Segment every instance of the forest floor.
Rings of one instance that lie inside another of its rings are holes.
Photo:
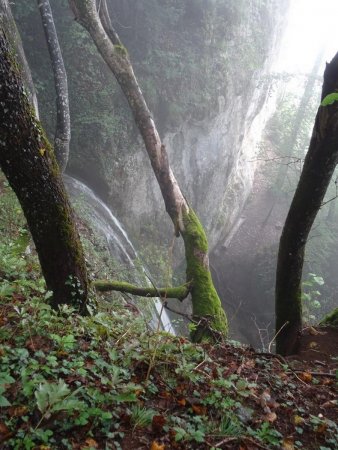
[[[216,345],[194,345],[187,338],[150,330],[149,321],[129,300],[117,295],[108,295],[99,299],[98,310],[85,317],[78,316],[71,307],[62,307],[57,313],[49,307],[50,292],[46,292],[36,255],[27,251],[27,233],[21,211],[5,184],[0,184],[0,208],[3,213],[0,223],[0,449],[9,450],[92,450],[96,449],[137,450],[231,449],[242,450],[271,449],[336,450],[338,446],[337,407],[337,330],[326,328],[308,328],[304,330],[300,355],[287,359],[268,353],[260,353],[234,342],[220,342]],[[95,256],[93,249],[98,245],[94,242],[85,246],[89,255],[93,273],[98,270],[102,254]]]
[[[143,319],[129,304],[121,305],[102,302],[101,311],[84,319],[65,306],[58,314],[49,308],[39,281],[28,278],[10,284],[2,285],[0,302],[0,449],[126,449],[130,450],[203,449],[229,449],[244,450],[267,449],[338,449],[337,403],[337,333],[335,329],[308,329],[299,358],[286,359],[272,354],[256,352],[250,348],[225,342],[214,345],[194,345],[185,338],[148,330]]]

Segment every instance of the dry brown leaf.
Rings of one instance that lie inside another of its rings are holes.
[[[7,435],[9,433],[9,429],[8,428],[5,424],[0,422],[0,436],[5,435]]]
[[[150,450],[165,450],[165,445],[163,444],[158,443],[157,441],[153,441],[150,447]]]
[[[322,332],[318,330],[313,327],[311,327],[308,329],[309,333],[310,334],[315,336],[319,335],[323,335],[327,334],[326,332]]]
[[[15,417],[20,417],[26,414],[28,410],[28,408],[29,407],[21,405],[23,406],[10,407],[8,411],[10,415],[10,416]]]
[[[294,450],[294,443],[292,438],[285,438],[283,441],[282,445],[282,449],[285,450]]]
[[[162,415],[154,415],[152,421],[152,430],[156,433],[161,433],[166,422],[166,418]]]
[[[313,378],[311,373],[307,372],[303,372],[298,375],[301,380],[307,383],[309,383],[312,381],[312,377]]]
[[[293,424],[297,426],[303,423],[304,421],[304,420],[301,416],[297,415],[294,415],[292,418],[292,420]]]
[[[267,407],[267,403],[271,401],[271,396],[269,390],[264,390],[259,399],[261,407],[263,408]]]
[[[244,365],[246,368],[251,369],[255,367],[256,363],[254,359],[250,359],[246,361]]]
[[[316,430],[315,430],[317,434],[324,434],[326,432],[328,425],[326,422],[323,422],[323,423],[317,426]]]
[[[171,397],[171,393],[167,391],[163,391],[159,393],[159,396],[163,398],[169,398]]]
[[[315,342],[315,341],[311,341],[313,342],[310,342],[308,347],[311,349],[313,349],[317,347],[318,347],[318,343]]]
[[[278,372],[278,376],[281,380],[285,380],[288,379],[288,374],[284,372],[280,372],[279,374]]]
[[[193,404],[192,407],[192,409],[196,415],[206,415],[207,411],[207,410],[206,406],[201,405],[197,404]]]
[[[326,378],[322,379],[322,383],[320,384],[327,386],[328,386],[335,383],[335,380],[332,378],[324,377]]]
[[[330,400],[321,405],[321,407],[326,409],[327,408],[333,408],[337,406],[338,404],[338,400],[333,399],[335,400]]]
[[[277,418],[277,414],[274,412],[269,412],[269,413],[265,415],[265,420],[271,423],[273,423]]]
[[[81,445],[81,449],[86,448],[84,447],[88,447],[99,448],[99,444],[92,438],[91,439],[90,437],[85,440],[85,443],[82,447]]]
[[[177,402],[180,406],[185,406],[186,404],[186,399],[184,398],[180,398],[182,399],[178,399]]]

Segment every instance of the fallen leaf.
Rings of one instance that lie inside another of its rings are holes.
[[[246,361],[244,365],[245,365],[246,368],[251,369],[255,367],[255,363],[256,364],[254,359],[250,359]]]
[[[333,408],[337,406],[338,404],[338,400],[332,399],[334,400],[330,400],[321,405],[321,408]]]
[[[335,383],[335,380],[334,379],[325,377],[322,381],[322,383],[320,384],[327,386]]]
[[[288,379],[288,374],[284,372],[280,372],[279,374],[278,372],[278,378],[281,378],[279,379],[284,380]]]
[[[162,415],[154,415],[152,421],[152,430],[156,433],[161,433],[166,422],[166,418]]]
[[[324,422],[317,426],[317,427],[315,431],[318,434],[324,434],[326,432],[328,425],[326,422]]]
[[[269,390],[264,390],[259,399],[261,407],[264,408],[266,407],[268,402],[271,401],[271,396]]]
[[[285,438],[282,443],[282,449],[285,450],[294,450],[294,443],[292,438]]]
[[[314,327],[310,327],[308,331],[310,332],[308,333],[315,336],[319,335],[323,335],[327,334],[326,332],[322,332],[318,330],[317,331]]]
[[[304,421],[304,420],[301,416],[297,415],[294,415],[292,419],[293,424],[297,426],[303,423]]]
[[[165,446],[164,444],[160,444],[156,441],[153,441],[150,447],[150,450],[165,450]]]
[[[40,148],[39,151],[41,156],[45,156],[44,155],[46,151],[46,149],[44,148]]]
[[[8,428],[5,424],[0,422],[0,436],[5,435],[7,435],[9,433],[9,429]]]
[[[177,402],[180,406],[185,406],[186,404],[186,399],[184,398],[180,398],[182,399],[178,399]]]
[[[163,398],[167,398],[171,397],[171,393],[167,391],[163,391],[159,393],[159,396]]]
[[[10,407],[8,411],[11,417],[20,417],[26,414],[28,410],[27,406],[18,406],[14,407]]]
[[[311,373],[307,372],[303,372],[298,375],[301,380],[307,383],[310,383],[311,382],[313,377],[312,377]]]
[[[99,444],[92,438],[87,438],[85,441],[85,446],[81,446],[81,448],[89,447],[98,448],[99,446]]]
[[[206,406],[201,405],[197,404],[193,404],[192,407],[193,412],[197,415],[206,415],[207,411],[207,410]]]
[[[269,412],[269,413],[265,415],[265,420],[271,423],[273,423],[277,418],[277,414],[274,412]]]
[[[313,342],[310,342],[308,347],[311,349],[318,347],[318,344],[316,342],[312,341]]]

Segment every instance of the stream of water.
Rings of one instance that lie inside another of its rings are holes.
[[[68,191],[72,199],[77,199],[81,197],[88,207],[90,225],[94,228],[97,233],[105,238],[110,255],[115,261],[119,262],[130,269],[135,276],[135,283],[145,283],[147,273],[146,268],[141,266],[138,270],[135,264],[138,257],[137,253],[134,247],[122,225],[109,208],[86,184],[68,175],[64,175],[64,180]],[[166,311],[162,307],[162,302],[157,297],[154,301],[151,326],[156,329],[160,320],[160,328],[173,334],[175,334],[174,328]]]

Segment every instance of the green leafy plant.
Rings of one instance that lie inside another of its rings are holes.
[[[309,273],[307,278],[302,284],[302,297],[301,297],[303,305],[303,315],[305,322],[309,323],[313,323],[318,322],[319,316],[320,316],[319,312],[321,309],[321,301],[319,300],[321,293],[317,288],[324,285],[324,279],[320,276],[313,273]]]
[[[249,429],[249,434],[268,444],[274,445],[275,446],[279,446],[282,436],[278,431],[274,429],[270,426],[269,422],[263,422],[263,423],[259,429],[254,430],[250,428]]]
[[[67,385],[62,379],[59,379],[58,383],[41,383],[35,393],[36,403],[39,410],[43,415],[41,420],[50,417],[53,413],[61,411],[71,411],[84,409],[85,405],[84,401],[80,401],[75,397],[81,390],[83,388],[79,388],[72,392]]]
[[[146,407],[141,407],[138,405],[136,405],[131,407],[131,421],[134,425],[134,430],[137,426],[142,428],[146,427],[151,424],[153,418],[156,413],[154,410],[145,408]]]

